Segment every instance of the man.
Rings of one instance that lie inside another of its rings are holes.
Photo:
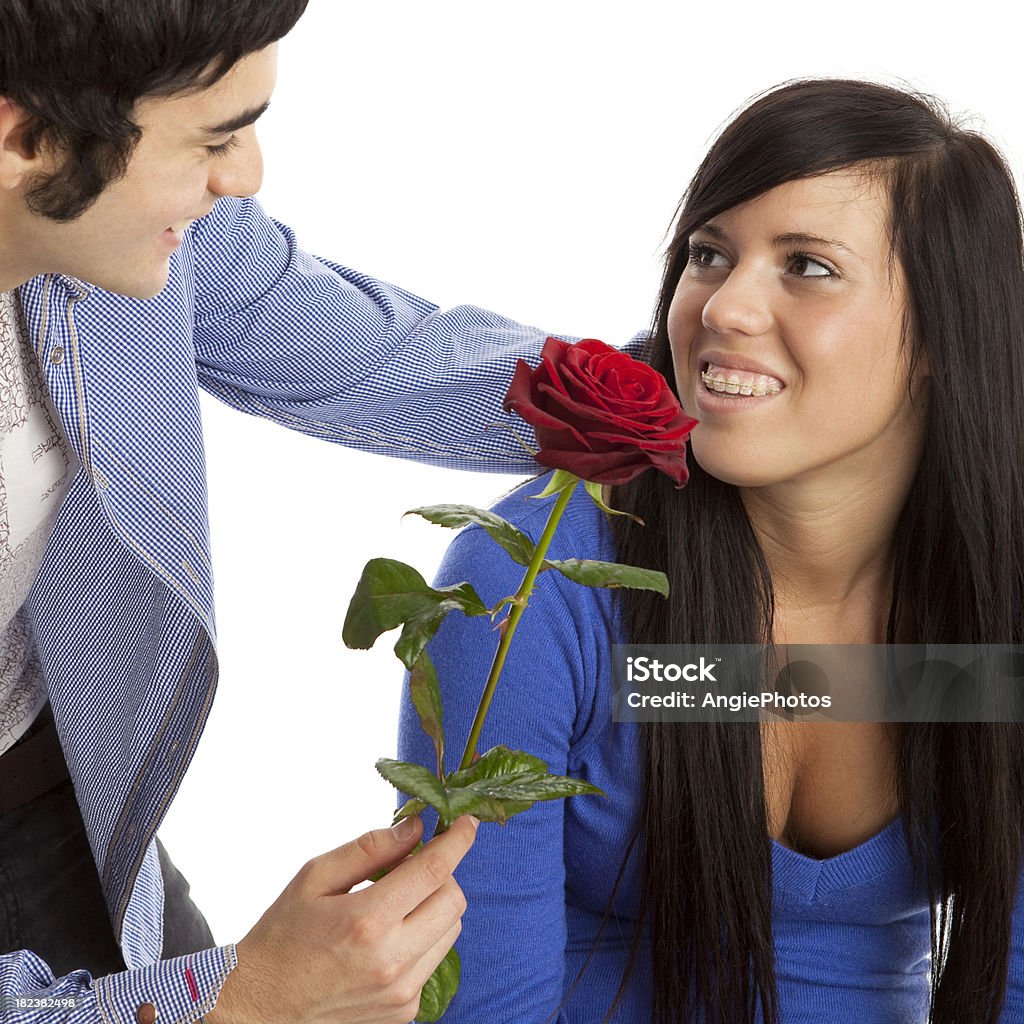
[[[537,355],[544,336],[471,307],[441,313],[419,298],[300,252],[289,229],[267,218],[253,199],[263,172],[254,126],[274,91],[276,44],[302,13],[306,0],[0,0],[0,388],[5,396],[0,445],[0,943],[0,1020],[88,1022],[208,1022],[407,1021],[414,1015],[421,986],[457,936],[464,901],[451,873],[472,843],[475,824],[466,818],[410,859],[421,825],[373,832],[307,863],[244,940],[217,948],[155,835],[203,731],[217,676],[197,385],[241,409],[327,439],[385,453],[464,467],[528,469],[512,436],[489,430],[516,357]],[[398,865],[382,882],[354,893],[348,890],[382,868]]]

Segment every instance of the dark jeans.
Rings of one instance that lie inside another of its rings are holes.
[[[71,781],[67,779],[39,797],[0,816],[0,953],[26,948],[40,956],[59,977],[75,969],[87,968],[94,977],[125,970],[125,965],[114,936]],[[157,840],[165,889],[164,946],[162,955],[165,959],[216,946],[204,917],[189,898],[189,886]]]

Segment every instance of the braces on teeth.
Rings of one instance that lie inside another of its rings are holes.
[[[781,389],[777,382],[763,375],[757,379],[748,379],[741,382],[739,374],[733,374],[728,377],[721,373],[713,375],[706,371],[702,371],[701,376],[704,383],[710,390],[722,393],[737,394],[759,397],[779,393]]]

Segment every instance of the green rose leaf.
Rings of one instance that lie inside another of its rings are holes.
[[[444,784],[430,771],[421,765],[384,758],[377,761],[375,766],[379,774],[398,789],[423,802],[437,809],[440,816],[446,823],[450,823],[448,797]]]
[[[521,774],[480,780],[469,785],[464,789],[486,795],[491,799],[502,802],[531,804],[535,802],[558,799],[583,794],[605,795],[601,789],[583,780],[546,773],[541,775]],[[451,790],[450,803],[454,802],[456,790]]]
[[[543,491],[533,496],[534,499],[540,500],[560,493],[568,487],[574,487],[579,482],[580,477],[566,470],[558,469],[553,474]]]
[[[396,654],[408,669],[413,666],[449,612],[457,610],[468,616],[478,616],[490,613],[468,581],[437,590],[428,587],[429,600],[424,602],[419,612],[408,620],[394,649]]]
[[[433,740],[437,764],[437,774],[439,778],[443,775],[443,762],[445,741],[443,726],[443,707],[438,679],[435,667],[427,652],[423,650],[410,671],[409,685],[410,695],[424,731]]]
[[[525,752],[513,750],[504,745],[497,745],[489,750],[468,767],[452,773],[446,779],[447,785],[452,788],[464,786],[482,779],[529,773],[547,773],[547,765],[543,760]]]
[[[471,814],[481,821],[491,821],[503,824],[513,815],[529,809],[532,805],[532,801],[501,800],[486,792],[483,792],[472,786],[450,789],[448,793],[449,813],[452,821],[461,816]]]
[[[424,1024],[432,1024],[441,1018],[457,991],[460,979],[460,960],[454,946],[445,956],[428,980],[421,992],[419,1008],[415,1020]]]
[[[529,773],[482,779],[459,788],[450,788],[448,794],[450,814],[453,819],[470,812],[480,820],[504,822],[512,816],[528,809],[536,802],[554,800],[582,794],[604,795],[602,790],[585,781],[551,774]]]
[[[428,804],[424,801],[414,798],[407,801],[395,814],[392,822],[392,826],[396,825],[406,818],[420,814]]]
[[[631,566],[591,560],[569,559],[565,560],[546,560],[543,567],[554,569],[572,581],[588,586],[597,587],[651,590],[667,597],[669,592],[667,577],[662,572]]]
[[[415,569],[399,561],[377,557],[367,562],[350,603],[343,629],[343,640],[349,648],[369,649],[380,635],[402,624],[421,607],[425,593],[430,589],[423,578]]]
[[[378,558],[367,562],[350,604],[343,629],[343,640],[349,648],[368,649],[385,632],[404,624],[403,631],[394,651],[407,667],[411,668],[448,613],[457,609],[468,615],[482,615],[490,612],[468,582],[441,589],[431,588],[417,571],[404,563],[392,559]]]
[[[500,745],[491,749],[468,768],[452,773],[446,781],[450,813],[453,819],[469,812],[481,820],[504,822],[510,817],[530,808],[535,802],[556,799],[587,793],[603,795],[603,791],[585,781],[549,774],[546,763],[535,756]]]
[[[448,504],[414,509],[407,513],[418,515],[435,524],[450,528],[458,529],[471,524],[479,525],[520,565],[527,566],[534,554],[535,545],[528,536],[499,516],[489,511],[462,504]]]
[[[626,516],[636,522],[641,526],[645,525],[643,519],[634,514],[614,509],[607,505],[603,499],[603,494],[604,486],[600,484],[588,481],[584,481],[584,486],[586,491],[593,501],[601,510],[607,514],[619,516]]]
[[[548,769],[546,763],[533,755],[499,745],[489,750],[468,767],[452,773],[446,780],[452,817],[470,813],[482,821],[496,821],[503,824],[510,817],[533,806],[531,801],[496,798],[494,788],[498,782],[507,782],[516,778],[537,777],[544,775]]]

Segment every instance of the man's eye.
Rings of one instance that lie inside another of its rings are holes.
[[[224,155],[234,149],[238,144],[237,136],[233,135],[223,143],[206,147],[208,154],[215,157]]]
[[[837,276],[833,268],[822,261],[805,253],[798,252],[789,254],[788,259],[789,265],[792,271],[796,276],[810,278],[824,278]]]
[[[690,262],[701,268],[715,268],[725,266],[727,261],[722,254],[708,245],[700,243],[691,243],[689,247],[688,256]]]

